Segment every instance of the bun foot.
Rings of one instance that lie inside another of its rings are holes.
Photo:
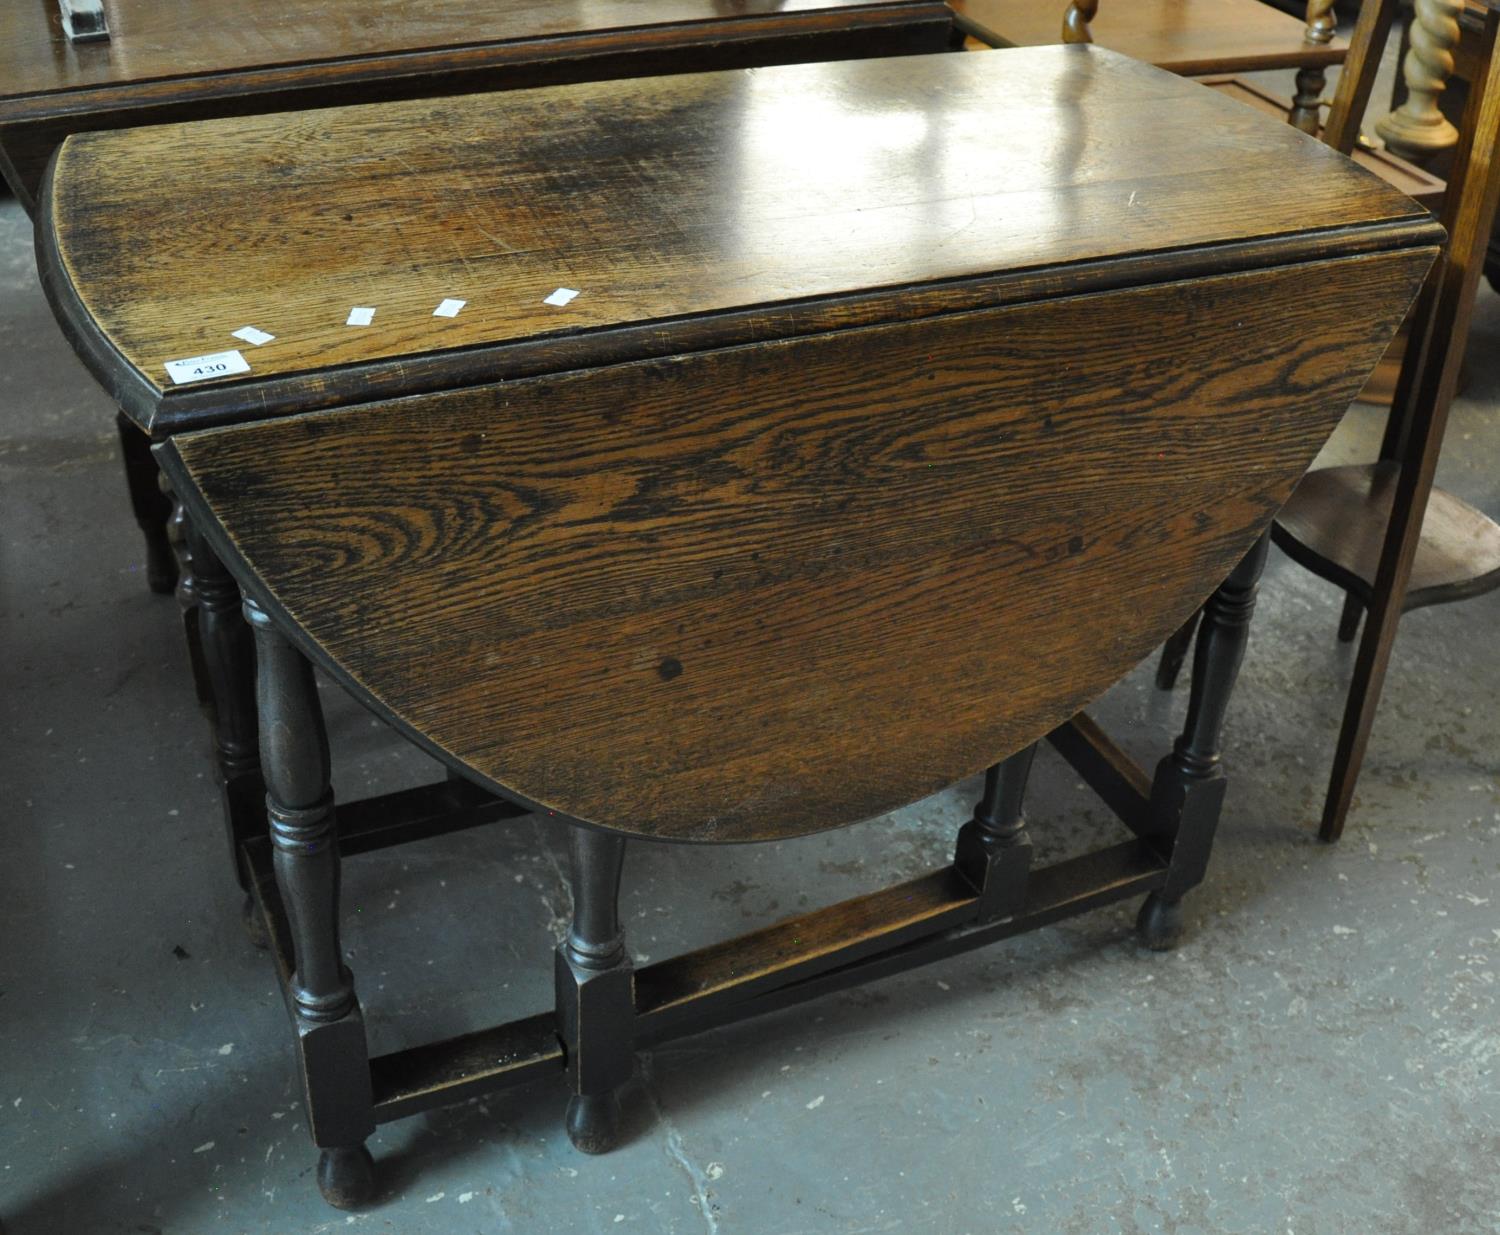
[[[1181,902],[1167,902],[1159,892],[1151,892],[1141,907],[1136,922],[1136,928],[1142,942],[1148,948],[1154,951],[1168,951],[1178,946],[1184,936],[1184,921]]]
[[[243,902],[241,910],[242,923],[250,943],[257,949],[266,950],[270,948],[270,939],[262,916],[258,911],[254,898],[247,893]]]
[[[618,1096],[612,1091],[605,1094],[575,1095],[568,1102],[565,1124],[568,1136],[575,1148],[584,1153],[594,1155],[606,1153],[614,1149],[620,1140],[621,1108]]]
[[[343,1210],[356,1209],[368,1204],[374,1198],[376,1179],[373,1158],[363,1143],[358,1145],[322,1149],[317,1170],[317,1183],[322,1196],[330,1205]]]

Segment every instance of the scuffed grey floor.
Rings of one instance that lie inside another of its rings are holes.
[[[917,1233],[1485,1233],[1500,1229],[1497,967],[1500,960],[1500,731],[1496,596],[1407,617],[1347,838],[1330,849],[1313,836],[1352,653],[1334,642],[1337,595],[1275,557],[1229,730],[1230,795],[1209,881],[1190,899],[1191,939],[1172,956],[1139,951],[1125,905],[917,973],[643,1055],[629,1096],[629,1144],[600,1160],[576,1155],[561,1130],[560,1082],[387,1125],[372,1141],[388,1190],[378,1208],[346,1217],[317,1198],[286,1026],[266,958],[245,943],[171,601],[149,596],[117,469],[110,407],[60,339],[35,283],[26,219],[9,203],[0,208],[0,1156],[0,1212],[11,1235],[375,1232]],[[346,865],[347,943],[377,1052],[536,1010],[548,1001],[551,947],[568,909],[559,836],[529,822],[356,858]],[[976,790],[969,784],[873,824],[779,846],[729,849],[639,848],[629,861],[624,902],[635,955],[655,959],[942,863]],[[1443,480],[1490,511],[1500,511],[1500,298],[1484,291],[1468,392],[1456,411]],[[338,793],[347,798],[428,777],[434,768],[329,689]],[[1116,832],[1053,756],[1039,761],[1030,816],[1043,856],[1080,849]],[[1097,714],[1143,760],[1164,751],[1184,701],[1154,692],[1146,665],[1106,696]],[[1356,410],[1330,451],[1337,458],[1369,452],[1379,417]]]

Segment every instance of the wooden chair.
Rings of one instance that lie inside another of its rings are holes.
[[[1500,59],[1494,51],[1498,14],[1491,12],[1485,28],[1483,75],[1476,79],[1463,122],[1443,220],[1450,236],[1445,256],[1424,291],[1418,320],[1426,323],[1424,343],[1403,369],[1379,459],[1370,464],[1316,470],[1303,479],[1272,532],[1277,544],[1299,563],[1348,593],[1339,636],[1352,639],[1362,610],[1369,614],[1356,659],[1320,829],[1323,840],[1336,841],[1342,832],[1369,738],[1401,613],[1413,608],[1464,599],[1500,587],[1500,525],[1453,494],[1434,488],[1433,478],[1465,348],[1470,318],[1500,192]]]
[[[951,0],[961,29],[980,43],[993,47],[1037,45],[1060,42],[1094,42],[1186,77],[1283,69],[1297,69],[1297,90],[1287,118],[1304,132],[1316,132],[1326,68],[1344,62],[1347,47],[1336,38],[1333,0],[1308,0],[1305,24],[1256,0],[1111,0],[1101,8],[1099,0],[1073,0],[1064,14],[1058,0]]]
[[[1273,526],[1273,541],[1295,561],[1347,591],[1338,637],[1352,640],[1363,613],[1369,613],[1355,663],[1320,828],[1320,838],[1332,842],[1341,836],[1368,741],[1401,613],[1411,609],[1463,599],[1500,587],[1500,525],[1456,496],[1433,487],[1434,474],[1464,352],[1471,312],[1500,192],[1500,57],[1494,53],[1499,13],[1491,12],[1485,27],[1481,71],[1475,75],[1442,214],[1449,237],[1444,256],[1434,268],[1413,311],[1413,339],[1401,371],[1379,458],[1372,463],[1312,470],[1300,484]],[[1167,644],[1157,682],[1170,686],[1191,634],[1191,622]],[[1351,140],[1368,88],[1356,107],[1330,120],[1329,143]],[[1385,27],[1393,0],[1374,6]]]

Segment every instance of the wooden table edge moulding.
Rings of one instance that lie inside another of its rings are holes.
[[[1290,127],[1110,51],[1076,46],[723,72],[70,137],[44,188],[38,246],[45,290],[79,355],[145,429],[188,515],[233,840],[288,1000],[324,1196],[347,1207],[375,1195],[366,1138],[381,1121],[565,1071],[570,1138],[590,1153],[613,1146],[634,1049],[774,1010],[1140,895],[1144,941],[1170,948],[1182,934],[1182,897],[1203,879],[1226,785],[1219,740],[1274,516],[1378,358],[1432,260],[1442,231],[1408,199]],[[494,1028],[369,1059],[361,1008],[338,944],[340,857],[534,809],[569,830],[574,919],[555,957],[555,1008]],[[630,961],[616,905],[627,838],[721,843],[772,840],[859,822],[985,770],[985,790],[949,867],[637,970]],[[1209,596],[1183,735],[1148,774],[1081,711]],[[449,781],[334,809],[314,663],[452,770]],[[1021,802],[1034,750],[1049,740],[1124,824],[1126,840],[1034,870]],[[247,322],[276,336],[218,377],[172,385],[166,364],[186,357],[210,374]],[[1295,177],[1315,219],[1265,190]]]

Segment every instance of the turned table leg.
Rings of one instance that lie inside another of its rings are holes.
[[[556,953],[556,1002],[559,1031],[564,1042],[573,1092],[566,1112],[566,1129],[575,1148],[590,1154],[606,1153],[618,1143],[620,1127],[619,1089],[629,1078],[633,1069],[634,1017],[633,971],[618,914],[618,897],[626,841],[619,835],[576,826],[570,832],[574,910],[570,931]]]
[[[1260,577],[1270,544],[1265,534],[1205,604],[1195,650],[1189,704],[1184,727],[1171,753],[1160,762],[1153,779],[1147,837],[1170,858],[1166,883],[1144,902],[1136,924],[1145,944],[1158,951],[1176,946],[1183,932],[1181,898],[1204,877],[1226,787],[1221,757],[1223,722],[1244,655]]]
[[[1013,916],[1024,908],[1027,882],[1031,866],[1032,848],[1022,810],[1024,794],[1038,744],[1033,744],[986,770],[985,788],[972,819],[959,830],[954,863],[961,877],[979,893],[979,921],[991,921]]]
[[[178,565],[168,538],[167,526],[172,514],[172,502],[161,492],[156,464],[150,452],[150,439],[121,411],[116,418],[128,493],[135,519],[145,539],[146,549],[147,583],[151,591],[160,594],[172,594],[178,579]]]
[[[183,575],[190,583],[193,609],[185,619],[190,625],[210,706],[217,782],[219,787],[233,866],[241,887],[247,887],[247,877],[239,863],[239,845],[261,829],[263,814],[261,769],[256,708],[255,641],[242,611],[240,587],[190,519],[182,520],[191,572]],[[253,943],[266,946],[265,933],[246,893],[245,922]]]
[[[258,665],[256,693],[260,725],[260,745],[275,876],[289,923],[295,959],[289,990],[310,1132],[320,1154],[316,1181],[325,1199],[338,1208],[353,1208],[369,1201],[375,1192],[374,1164],[363,1142],[374,1130],[370,1071],[362,1014],[349,970],[343,964],[339,935],[340,865],[334,804],[330,786],[328,741],[311,666],[273,624],[264,610],[247,598],[243,609],[254,632]]]

